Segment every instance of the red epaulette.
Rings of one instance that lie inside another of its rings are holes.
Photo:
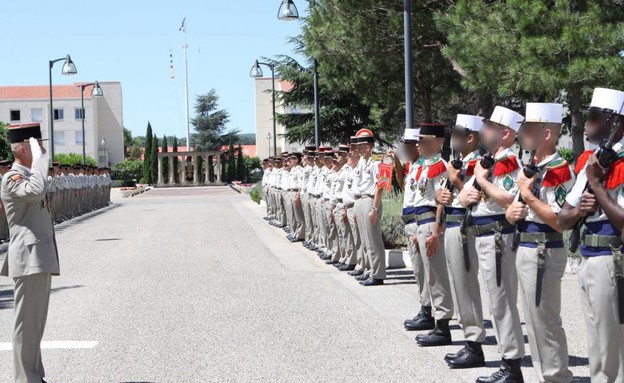
[[[493,173],[494,177],[505,175],[510,173],[520,168],[516,157],[512,155],[506,158],[496,162]]]
[[[590,157],[593,152],[593,150],[586,150],[579,156],[574,169],[575,174],[579,174],[585,166],[589,157]]]
[[[404,175],[408,175],[410,168],[410,162],[407,162],[404,167]]]
[[[466,171],[466,177],[472,177],[474,174],[474,170],[477,163],[478,161],[479,163],[480,159],[474,159],[476,160],[469,161],[468,164]]]
[[[427,177],[428,179],[432,179],[437,177],[446,172],[446,167],[445,163],[441,160],[437,162],[431,165],[430,164],[428,168]]]
[[[564,162],[561,166],[558,166],[554,168],[548,169],[545,173],[542,184],[543,187],[553,187],[558,186],[567,182],[572,179],[572,172],[568,163]]]
[[[615,189],[623,183],[624,183],[624,158],[619,158],[610,169],[606,179],[605,186],[606,189],[611,190]]]

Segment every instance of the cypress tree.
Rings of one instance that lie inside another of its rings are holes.
[[[234,147],[232,143],[231,142],[229,147],[228,154],[228,165],[227,174],[228,182],[232,182],[236,177],[237,172],[236,171],[236,160],[235,156]]]
[[[237,177],[239,181],[244,182],[245,180],[246,174],[246,172],[243,153],[241,144],[239,143],[238,147],[237,168]]]
[[[153,136],[152,145],[152,152],[150,160],[151,160],[152,183],[152,184],[156,184],[158,181],[158,153],[159,151],[158,138],[155,133]]]
[[[143,165],[144,177],[145,183],[152,184],[153,180],[151,169],[151,164],[152,144],[153,136],[151,124],[148,120],[147,130],[145,138],[144,159]]]
[[[174,171],[174,181],[175,183],[179,183],[178,171],[178,167],[179,165],[177,156],[173,158],[173,164],[172,164]],[[174,153],[178,153],[178,143],[176,135],[175,137],[174,135],[172,149]]]
[[[169,160],[167,157],[163,157],[162,164],[162,168],[164,183],[168,183],[169,179]],[[168,150],[168,144],[166,134],[164,137],[163,135],[162,146],[162,152],[167,154]]]

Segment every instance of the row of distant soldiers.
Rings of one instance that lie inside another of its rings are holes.
[[[498,105],[489,119],[471,115],[458,115],[456,124],[451,130],[451,155],[447,162],[441,154],[447,127],[440,124],[421,124],[420,129],[406,129],[399,152],[386,152],[404,193],[403,218],[421,305],[418,315],[403,322],[407,331],[429,331],[415,337],[421,347],[452,344],[449,325],[455,309],[467,343],[459,352],[445,355],[446,364],[455,369],[486,366],[482,346],[486,336],[478,275],[482,274],[501,361],[500,369],[490,376],[477,378],[478,383],[524,382],[520,365],[526,351],[517,302],[520,290],[533,367],[539,382],[570,382],[568,347],[561,317],[561,282],[567,263],[568,251],[580,247],[582,258],[579,270],[582,310],[587,326],[589,367],[592,382],[624,382],[624,270],[622,230],[624,226],[624,92],[597,87],[593,93],[585,130],[588,149],[577,160],[574,168],[556,152],[563,119],[563,105],[547,103],[527,103],[525,116]],[[304,153],[292,153],[265,160],[263,183],[269,223],[284,228],[291,242],[301,242],[329,263],[357,277],[364,286],[382,285],[386,276],[384,252],[380,224],[384,178],[380,162],[372,160],[373,132],[363,129],[338,149],[306,147]],[[517,141],[530,155],[526,163],[510,149]],[[570,240],[564,240],[563,231],[572,229]]]
[[[59,223],[107,206],[110,204],[111,177],[109,168],[100,168],[89,165],[70,165],[55,163],[49,169],[46,202],[54,222]],[[4,208],[0,206],[0,242],[9,241],[9,231]],[[7,173],[12,167],[12,161],[0,161],[0,177]]]

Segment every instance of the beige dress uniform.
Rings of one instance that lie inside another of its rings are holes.
[[[315,205],[315,212],[317,217],[318,233],[317,245],[322,249],[329,251],[327,244],[327,229],[324,204],[323,191],[325,183],[325,179],[329,171],[328,167],[322,166],[319,170],[314,189],[314,195],[316,196]]]
[[[520,241],[516,256],[516,263],[519,285],[522,292],[524,312],[533,366],[539,381],[567,383],[572,380],[572,374],[568,367],[568,348],[566,335],[562,326],[561,311],[561,282],[567,262],[567,250],[563,245],[563,235],[550,227],[529,207],[526,219],[518,224],[520,235]],[[539,191],[538,198],[547,204],[557,215],[565,202],[565,197],[574,184],[574,178],[568,163],[555,153],[536,166],[544,169],[535,185]],[[541,279],[540,301],[538,307],[536,301],[536,290],[539,266],[544,270]],[[528,236],[548,236],[552,236],[550,240],[533,238]]]
[[[318,196],[316,193],[316,185],[320,171],[318,166],[314,165],[311,170],[307,186],[308,204],[309,218],[311,222],[311,230],[310,237],[309,241],[316,245],[320,244],[319,243],[319,231],[318,217],[316,207]]]
[[[19,383],[27,383],[40,382],[45,375],[40,348],[47,317],[52,275],[59,275],[59,262],[53,225],[46,199],[47,185],[47,163],[41,164],[46,159],[34,159],[33,164],[33,171],[15,163],[2,180],[1,189],[1,197],[5,206],[11,237],[7,257],[2,267],[1,275],[13,278],[15,285],[14,289],[15,309],[15,325],[13,335],[13,346],[15,381]]]
[[[446,228],[444,238],[444,245],[450,278],[455,298],[455,302],[465,339],[472,342],[483,343],[486,333],[483,323],[483,312],[478,275],[479,271],[479,262],[475,245],[475,233],[471,227],[467,227],[466,230],[470,268],[466,270],[463,247],[463,240],[460,226],[465,214],[465,209],[459,202],[456,188],[453,192],[453,201],[450,205],[445,207],[446,213]],[[478,151],[474,151],[462,159],[463,165],[461,174],[463,178],[467,179],[473,175],[473,170],[476,163],[481,157]]]
[[[339,246],[338,233],[338,229],[333,218],[333,212],[335,207],[334,183],[337,173],[335,170],[331,169],[330,168],[325,179],[325,183],[323,189],[323,209],[324,207],[323,218],[325,219],[326,231],[326,246],[332,255],[331,261],[336,262],[341,258],[341,250]]]
[[[370,265],[366,256],[364,246],[361,239],[359,226],[356,217],[355,203],[359,195],[359,191],[358,188],[361,181],[362,165],[364,162],[360,161],[349,173],[347,179],[343,196],[343,200],[347,213],[347,217],[353,240],[354,251],[356,259],[356,271],[364,271],[370,269]]]
[[[517,277],[515,253],[511,249],[513,238],[513,227],[505,220],[505,209],[484,194],[482,199],[474,208],[473,213],[476,238],[475,243],[481,269],[487,289],[487,295],[492,313],[492,320],[498,344],[498,350],[503,359],[514,360],[524,357],[524,342],[517,304],[518,281]],[[494,174],[501,161],[505,161],[515,170],[499,175],[493,174],[490,180],[495,186],[513,195],[517,194],[518,189],[516,180],[518,172],[522,167],[518,159],[509,149],[504,149],[495,158]],[[499,235],[502,255],[501,264],[500,284],[498,286],[496,264],[496,242]],[[486,225],[499,225],[497,231],[492,230],[482,233]],[[465,184],[468,186],[474,184],[474,176]],[[501,230],[501,226],[507,226]]]
[[[599,236],[612,237],[621,236],[619,230],[612,225],[603,210],[599,209],[594,215],[587,217],[586,223],[587,231],[580,249],[582,258],[578,273],[581,290],[581,303],[587,327],[589,364],[591,381],[602,383],[624,383],[624,326],[619,323],[617,286],[616,285],[616,266],[614,261],[613,252],[610,248],[591,246],[588,239],[593,236]],[[585,166],[578,175],[576,182],[566,198],[566,202],[574,207],[578,206],[587,181]],[[624,206],[624,184],[621,183],[615,187],[607,190],[612,199],[617,202],[619,206]],[[620,155],[620,159],[624,156],[624,139],[612,147]],[[616,247],[621,253],[624,249]]]
[[[371,157],[367,159],[362,158],[362,171],[360,183],[358,187],[359,197],[355,203],[356,217],[360,234],[370,266],[370,277],[376,279],[386,279],[386,274],[385,253],[380,224],[381,219],[383,215],[383,204],[380,204],[378,211],[378,218],[374,225],[369,218],[369,214],[372,210],[373,202],[377,187],[377,180],[379,169],[379,161],[374,161]]]
[[[414,176],[416,192],[412,194],[413,200],[411,204],[413,208],[412,213],[417,226],[416,234],[424,272],[425,281],[428,287],[431,298],[432,314],[436,320],[451,319],[453,315],[453,301],[447,267],[447,263],[443,245],[444,241],[443,233],[440,239],[441,243],[436,252],[431,258],[427,257],[426,240],[432,235],[436,222],[436,215],[437,205],[435,201],[435,191],[438,186],[446,184],[446,165],[438,153],[430,158],[421,157],[416,163]],[[414,187],[409,180],[410,188]]]
[[[403,209],[402,218],[405,224],[405,233],[407,240],[408,250],[412,264],[416,281],[418,286],[421,307],[431,307],[431,298],[428,283],[425,277],[425,269],[419,248],[414,243],[412,238],[417,236],[418,225],[415,219],[406,217],[410,214],[413,214],[415,195],[417,191],[416,184],[416,173],[418,169],[415,161],[409,163],[408,171],[404,178]]]
[[[344,206],[342,194],[350,168],[346,163],[335,173],[332,185],[330,200],[333,201],[334,207],[332,212],[333,222],[336,232],[336,240],[335,238],[337,252],[331,260],[336,262],[345,263],[347,248],[347,237],[346,239],[348,220],[346,224],[343,218]],[[349,252],[353,253],[352,246]]]
[[[291,169],[288,188],[288,201],[289,205],[288,207],[291,212],[291,224],[292,236],[298,239],[303,239],[304,235],[305,227],[303,212],[302,206],[295,203],[296,197],[300,189],[301,189],[303,168],[298,165]]]
[[[269,179],[271,178],[272,168],[268,167],[264,170],[264,171],[262,179],[262,184],[263,194],[266,205],[266,207],[267,215],[271,216],[271,206],[270,199],[269,195],[270,191]]]
[[[342,256],[339,261],[347,265],[351,265],[355,266],[357,262],[356,251],[354,245],[354,237],[348,216],[348,210],[353,208],[354,200],[350,198],[349,191],[351,175],[353,168],[347,164],[345,164],[338,173],[335,184],[336,189],[335,191],[337,204],[334,213],[334,217],[338,230],[339,240],[342,251]],[[343,218],[343,214],[346,214],[346,219]]]
[[[301,207],[304,219],[304,240],[309,243],[312,239],[313,228],[313,224],[310,207],[310,197],[308,189],[310,178],[311,173],[313,168],[308,163],[303,169],[301,173],[300,186],[300,193]]]

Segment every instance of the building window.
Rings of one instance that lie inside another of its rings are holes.
[[[54,120],[63,120],[64,118],[64,109],[62,108],[57,108],[59,109],[54,109]]]
[[[21,114],[20,110],[10,110],[10,121],[21,121]]]
[[[81,120],[83,116],[84,112],[85,111],[81,108],[75,108],[75,119],[77,120]]]
[[[42,109],[40,108],[34,108],[32,109],[31,110],[31,120],[34,122],[42,122]]]
[[[75,131],[75,143],[78,144],[82,144],[84,143],[84,139],[82,131]]]
[[[56,131],[58,132],[54,132],[54,144],[57,145],[64,145],[65,143],[65,132],[61,131]]]

